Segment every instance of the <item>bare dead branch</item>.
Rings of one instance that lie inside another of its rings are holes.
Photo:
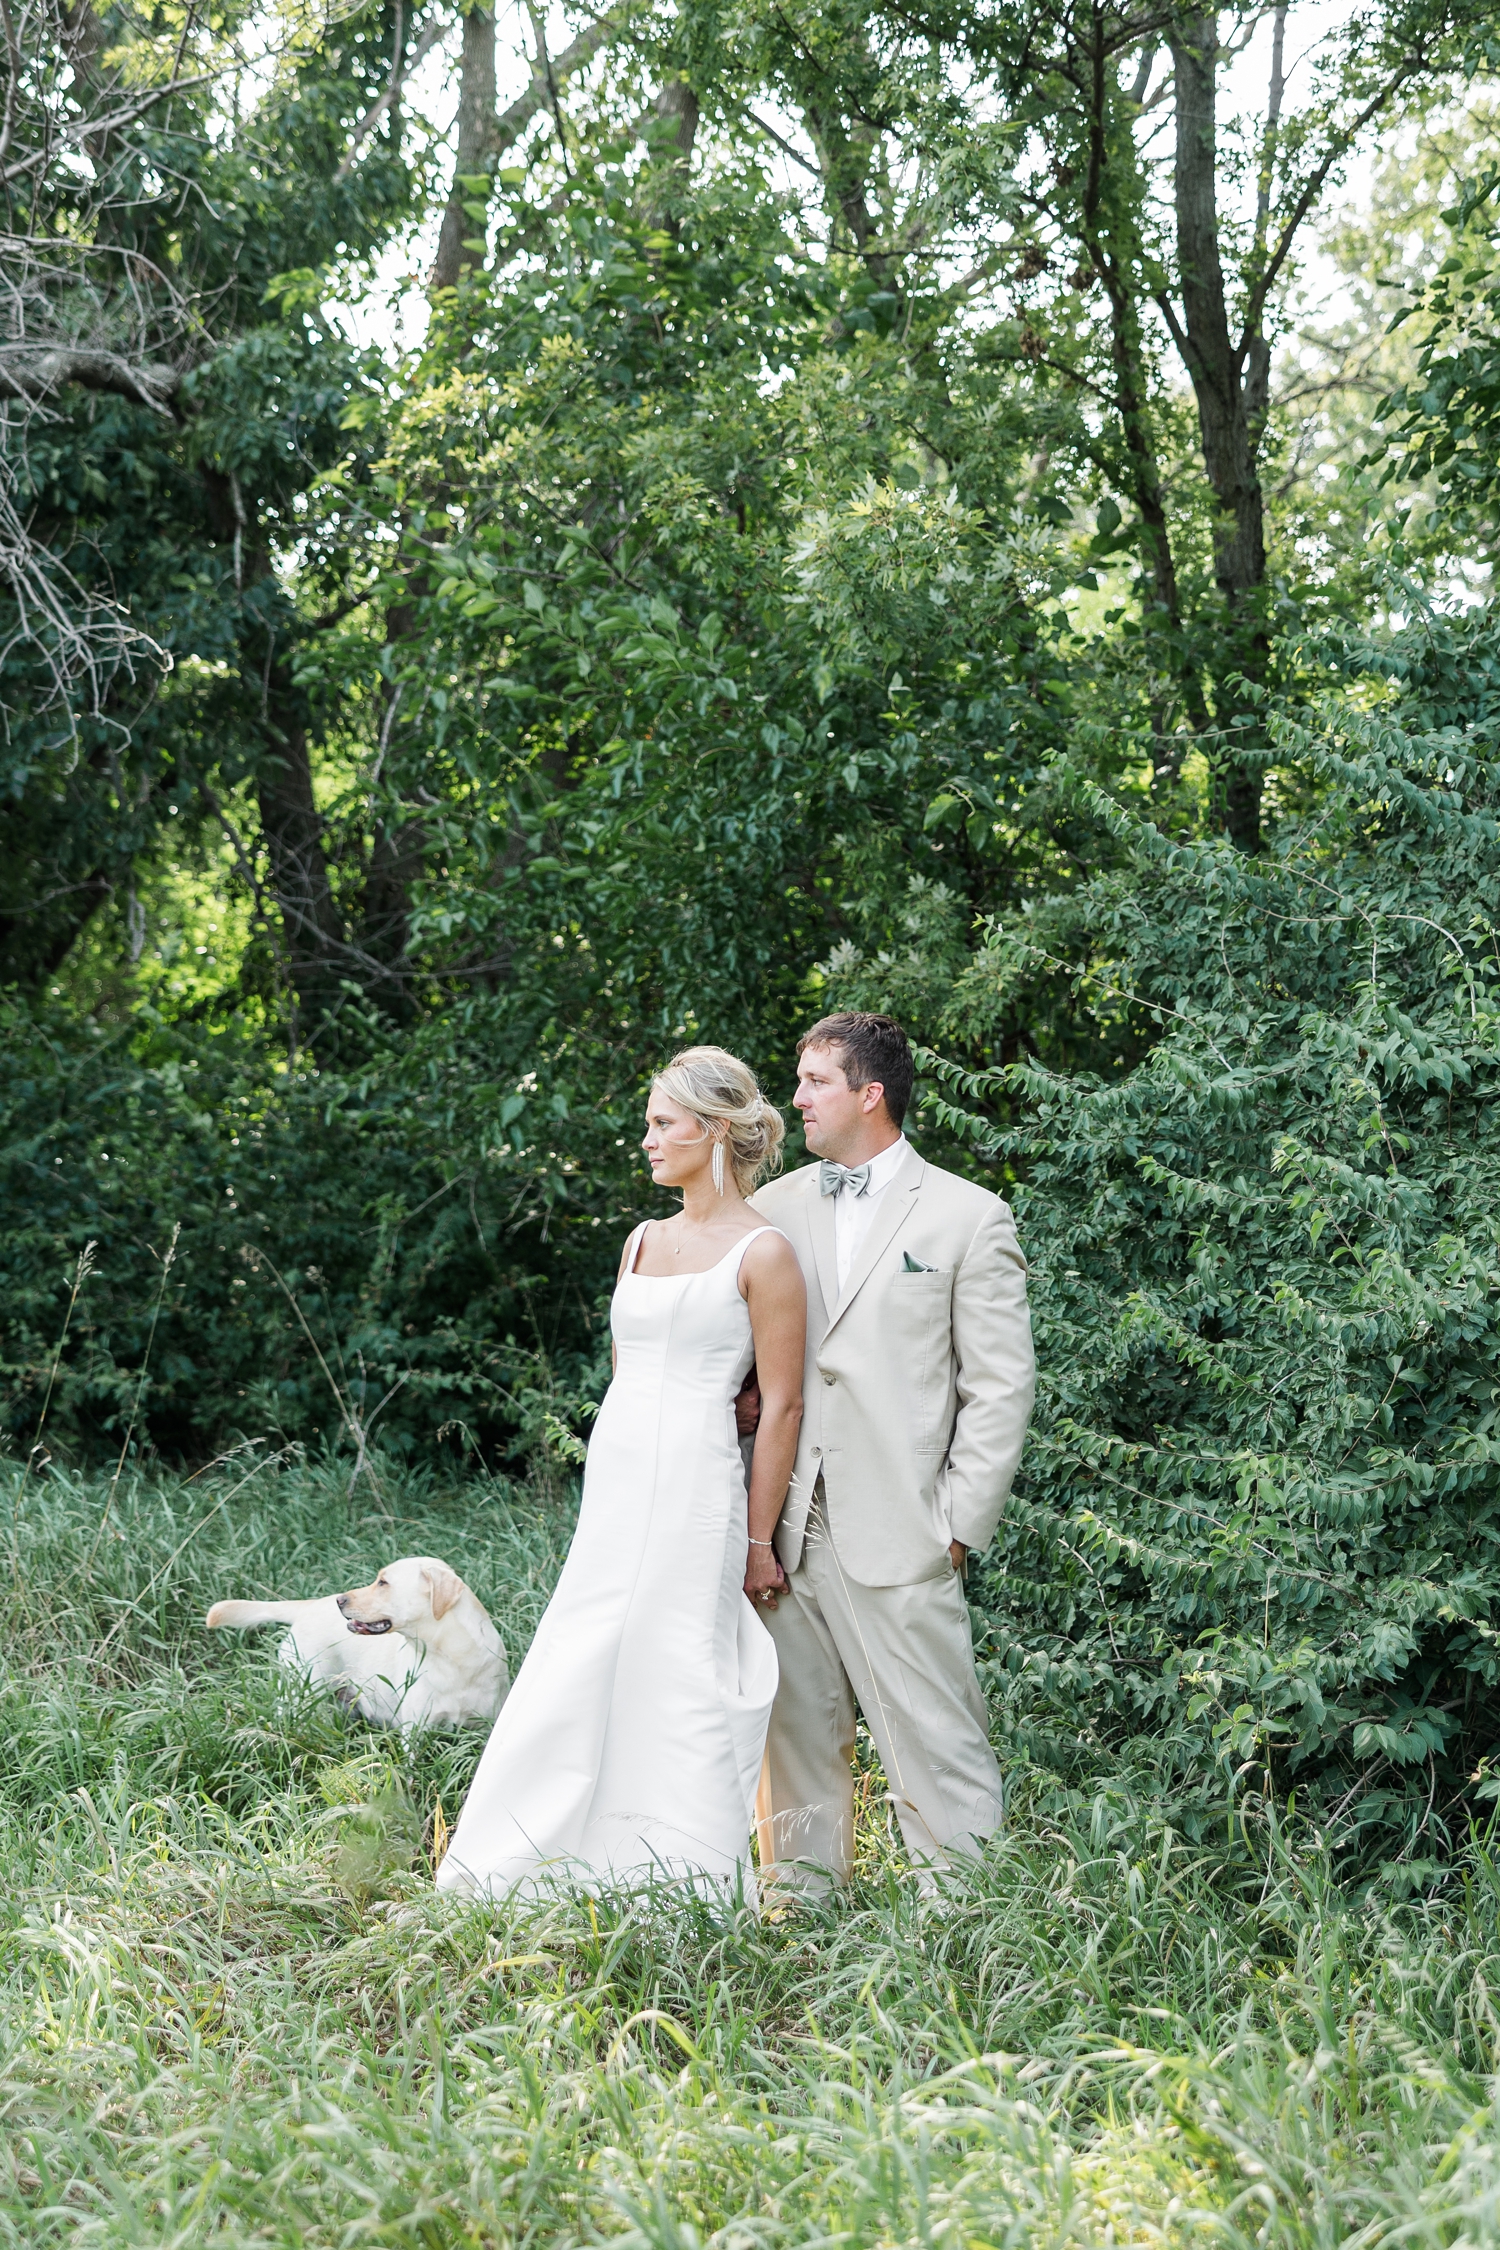
[[[3,117],[0,121],[0,162],[7,156],[12,141],[23,66],[9,0],[0,0],[0,26],[3,30],[8,70]]]
[[[14,399],[48,400],[70,384],[127,398],[173,420],[173,402],[186,370],[162,365],[135,366],[116,353],[97,350],[0,345],[0,394]]]

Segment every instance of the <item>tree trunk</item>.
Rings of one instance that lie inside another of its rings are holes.
[[[385,1012],[402,1020],[409,1014],[411,978],[405,959],[410,940],[411,888],[421,873],[426,845],[426,828],[419,817],[392,824],[381,822],[376,826],[363,895],[360,936],[362,953],[367,956],[366,980],[370,995]]]
[[[334,896],[324,845],[323,823],[316,807],[305,698],[292,680],[292,642],[278,637],[277,583],[270,553],[262,544],[254,503],[247,507],[235,479],[204,463],[200,467],[214,538],[235,556],[235,579],[242,600],[238,662],[245,698],[259,703],[262,745],[254,776],[260,827],[269,865],[269,888],[284,925],[282,964],[291,984],[294,1045],[307,1041],[322,1055],[331,1050],[343,997],[342,980],[354,970]]]
[[[1148,366],[1141,328],[1140,273],[1143,252],[1133,216],[1121,227],[1119,213],[1134,214],[1140,197],[1109,176],[1118,169],[1129,143],[1121,134],[1113,110],[1117,97],[1107,52],[1097,26],[1093,48],[1082,58],[1088,110],[1088,168],[1082,197],[1083,243],[1109,308],[1110,355],[1114,378],[1114,400],[1129,464],[1130,490],[1141,528],[1142,560],[1150,577],[1156,617],[1150,621],[1167,645],[1167,667],[1195,732],[1208,717],[1202,690],[1183,632],[1180,593],[1151,411]],[[1173,786],[1180,775],[1181,751],[1172,730],[1173,751],[1153,755],[1153,781],[1159,791]]]
[[[1180,19],[1172,34],[1176,106],[1175,195],[1179,280],[1184,321],[1176,336],[1193,385],[1198,410],[1203,463],[1214,496],[1213,549],[1217,584],[1228,615],[1234,664],[1250,678],[1263,677],[1269,652],[1262,606],[1266,571],[1264,501],[1257,463],[1268,397],[1269,353],[1262,334],[1251,335],[1242,356],[1231,334],[1221,255],[1216,199],[1216,88],[1218,28],[1216,13],[1205,11]],[[1224,822],[1235,843],[1249,852],[1260,847],[1260,772],[1231,759],[1221,766]]]
[[[700,116],[700,106],[697,94],[685,80],[677,80],[665,86],[657,98],[656,111],[659,118],[675,120],[675,145],[678,152],[677,163],[685,171],[691,158]]]
[[[465,202],[481,200],[464,182],[493,172],[497,151],[495,18],[491,10],[475,5],[463,18],[459,107],[453,183],[443,220],[429,286],[434,292],[453,288],[481,262],[480,252],[471,246],[484,227],[464,209]]]
[[[324,848],[322,819],[316,808],[308,734],[299,691],[293,685],[289,662],[276,660],[273,646],[264,676],[267,747],[259,763],[256,781],[259,817],[270,866],[271,886],[282,916],[286,958],[298,1007],[298,1034],[324,1056],[336,1038],[335,1026],[343,1002],[342,981],[351,966],[334,897]]]
[[[411,890],[423,867],[427,826],[419,814],[392,820],[377,817],[361,903],[359,944],[366,966],[366,982],[370,995],[385,1012],[402,1021],[410,1014],[411,976],[405,959],[410,940]],[[392,605],[386,616],[386,645],[399,647],[411,638],[415,630],[414,610],[410,601]],[[374,788],[389,751],[403,691],[400,683],[388,690]]]
[[[1111,274],[1104,283],[1110,308],[1111,357],[1115,378],[1115,400],[1131,469],[1134,502],[1141,522],[1146,560],[1162,622],[1174,637],[1181,637],[1180,596],[1161,477],[1147,400],[1145,366],[1136,308],[1130,292]]]
[[[883,287],[893,284],[892,262],[885,252],[870,247],[875,230],[868,203],[869,174],[877,137],[872,129],[861,125],[850,129],[818,108],[810,107],[804,111],[804,123],[819,158],[825,182],[825,194],[831,216],[846,227],[853,247],[872,278]]]
[[[804,124],[813,143],[824,178],[826,204],[835,223],[842,222],[869,275],[882,288],[900,288],[890,257],[871,243],[877,232],[869,207],[870,173],[881,143],[878,129],[861,114],[857,101],[841,115],[825,108],[820,100],[804,107]],[[862,28],[853,33],[852,43],[864,73],[872,79],[878,76],[867,37]]]
[[[621,31],[622,23],[610,14],[594,20],[555,58],[536,57],[530,87],[500,115],[496,114],[495,24],[493,14],[477,8],[464,17],[457,144],[452,187],[429,284],[433,292],[455,287],[462,275],[480,264],[479,252],[464,246],[475,239],[477,223],[463,209],[464,201],[482,200],[463,190],[464,179],[490,178],[500,157],[514,144],[534,117],[554,98],[556,88]]]
[[[679,79],[663,87],[653,108],[657,119],[673,124],[672,136],[653,137],[653,155],[659,159],[645,179],[646,204],[674,239],[681,232],[676,207],[678,195],[688,180],[700,113],[699,97],[689,84]]]

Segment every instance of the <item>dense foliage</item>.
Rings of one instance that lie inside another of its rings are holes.
[[[83,1437],[114,1454],[136,1441],[198,1459],[242,1434],[351,1439],[374,1430],[397,1451],[442,1439],[460,1457],[533,1426],[521,1395],[548,1381],[558,1337],[529,1306],[535,1275],[513,1246],[516,1210],[542,1201],[536,1177],[496,1127],[500,1090],[418,1065],[357,1081],[326,1073],[271,1077],[263,1044],[223,1031],[209,1039],[158,1020],[89,1035],[56,1014],[8,1014],[3,1188],[12,1214],[4,1246],[8,1375],[13,1407],[34,1451],[66,1451]],[[587,1335],[596,1272],[566,1250],[553,1275],[553,1301],[566,1307],[570,1273],[575,1331]]]

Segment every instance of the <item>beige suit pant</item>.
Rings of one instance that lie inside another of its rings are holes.
[[[781,1679],[771,1717],[757,1808],[762,1873],[794,1887],[819,1890],[851,1873],[854,1837],[853,1758],[857,1702],[879,1755],[908,1852],[919,1867],[945,1867],[955,1855],[975,1854],[1002,1822],[1002,1784],[974,1666],[971,1629],[961,1579],[953,1572],[905,1586],[868,1587],[846,1577],[815,1501],[801,1560],[774,1612],[762,1612],[777,1647]]]

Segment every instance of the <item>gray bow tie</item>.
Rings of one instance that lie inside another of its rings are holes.
[[[836,1196],[847,1189],[854,1196],[864,1195],[868,1190],[871,1171],[870,1163],[852,1167],[845,1167],[835,1162],[824,1160],[820,1169],[820,1192],[822,1196]]]

